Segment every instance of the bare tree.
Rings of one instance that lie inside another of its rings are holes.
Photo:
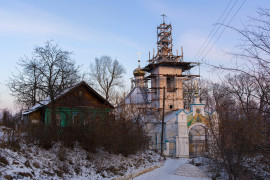
[[[183,89],[184,105],[184,109],[190,109],[191,106],[190,105],[194,102],[195,92],[196,88],[200,91],[198,95],[201,102],[205,100],[205,95],[207,94],[208,88],[206,87],[207,83],[207,81],[203,80],[199,80],[197,87],[196,87],[195,86],[195,78],[191,78],[183,81]]]
[[[34,57],[30,58],[26,57],[25,58],[21,58],[19,63],[18,64],[21,69],[22,70],[18,69],[18,74],[13,74],[13,76],[9,79],[8,86],[11,91],[13,96],[16,97],[16,102],[21,105],[25,108],[28,108],[34,105],[46,96],[38,89],[37,85],[40,80],[40,73],[37,69],[38,64],[37,63],[33,58]]]
[[[90,78],[89,80],[91,85],[93,85],[100,92],[104,95],[105,99],[110,101],[111,99],[112,94],[116,87],[120,87],[120,88],[124,86],[123,76],[126,72],[125,68],[116,60],[117,59],[113,60],[108,56],[103,56],[95,59],[95,63],[91,63],[90,66]]]
[[[259,91],[260,87],[256,82],[256,81],[246,74],[240,74],[238,75],[229,75],[222,84],[215,84],[209,85],[209,95],[208,99],[209,105],[218,112],[218,122],[214,119],[210,119],[210,130],[212,137],[210,149],[210,157],[214,163],[212,167],[219,171],[224,168],[227,173],[229,179],[260,179],[270,176],[269,166],[270,167],[269,161],[265,161],[265,158],[269,158],[270,147],[269,130],[269,116],[262,107],[264,103],[257,99],[260,95]],[[216,169],[218,166],[219,170]]]
[[[258,101],[263,103],[260,108],[262,109],[266,106],[270,107],[270,44],[270,22],[269,24],[270,16],[270,9],[258,9],[258,18],[251,18],[251,24],[247,25],[243,30],[232,27],[229,27],[234,30],[240,34],[242,38],[239,47],[238,52],[230,54],[235,55],[238,66],[232,67],[232,68],[221,66],[214,66],[214,68],[225,70],[236,73],[242,73],[249,77],[258,87],[255,92],[251,92],[254,96],[254,93],[260,93],[256,97]]]
[[[216,68],[229,71],[236,74],[227,77],[220,88],[225,94],[213,100],[214,109],[218,110],[220,122],[220,132],[216,139],[223,143],[218,149],[219,159],[225,163],[223,167],[227,166],[226,171],[231,175],[230,179],[242,177],[246,179],[251,178],[255,179],[269,177],[270,167],[269,161],[270,147],[270,141],[269,137],[270,131],[270,81],[270,22],[270,9],[258,9],[258,17],[252,18],[249,25],[246,25],[244,29],[231,28],[240,34],[242,38],[238,49],[236,53],[232,53],[236,58],[237,66],[229,68],[224,66],[214,67]],[[219,105],[222,98],[228,105],[228,107]],[[243,177],[244,174],[248,174],[253,177]],[[214,98],[219,93],[216,91]],[[231,131],[224,131],[229,128]]]
[[[20,64],[22,69],[18,74],[13,76],[10,80],[8,85],[13,94],[17,99],[17,101],[23,103],[27,105],[32,105],[36,103],[41,103],[40,100],[43,99],[44,104],[44,97],[48,97],[45,99],[50,103],[50,107],[52,111],[51,117],[52,125],[56,125],[55,116],[56,118],[55,109],[55,99],[65,90],[69,88],[74,86],[75,83],[77,83],[80,77],[79,74],[79,67],[76,66],[74,61],[70,58],[71,52],[62,50],[59,46],[51,41],[47,41],[44,47],[39,47],[39,46],[34,49],[33,56],[31,59],[27,58],[23,59]],[[29,94],[29,98],[27,97]]]

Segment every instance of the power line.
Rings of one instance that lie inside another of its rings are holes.
[[[221,27],[222,23],[223,25],[224,23],[227,19],[227,18],[230,14],[238,0],[236,0],[226,15],[224,19],[223,19],[221,23],[218,23],[218,27],[214,33],[211,37],[211,38],[208,42],[206,46],[204,47],[199,56],[200,58],[204,53],[206,49],[207,49],[209,45],[212,41],[215,36]]]
[[[228,26],[240,10],[246,1],[247,0],[244,0],[237,10],[227,24],[219,35],[215,41],[205,54],[202,58],[203,59],[206,57],[216,43],[224,32]],[[220,26],[222,25],[221,23]],[[202,53],[201,54],[202,56]]]
[[[216,28],[218,26],[214,26],[206,39],[203,44],[197,52],[193,59],[193,62],[194,60],[197,56],[205,44],[212,34]],[[230,0],[230,1],[227,5],[225,9],[224,9],[222,14],[219,18],[217,22],[218,24],[219,22],[223,16],[224,14],[227,10],[232,1],[233,0]]]
[[[231,22],[242,7],[246,1],[247,0],[244,0],[240,6],[230,20],[224,28],[222,32],[220,34],[216,40],[212,45],[203,58],[204,59],[208,54],[219,39],[228,26]]]

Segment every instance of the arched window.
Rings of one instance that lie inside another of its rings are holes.
[[[167,77],[167,92],[174,92],[175,90],[175,88],[174,77]]]

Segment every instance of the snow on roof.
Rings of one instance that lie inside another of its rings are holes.
[[[31,113],[35,111],[44,106],[48,105],[51,101],[50,97],[48,96],[43,100],[41,100],[41,101],[37,103],[26,111],[22,113],[22,115],[26,115]],[[77,84],[72,87],[66,89],[57,95],[55,98],[56,99],[63,95],[73,88],[77,86],[79,84],[81,83],[79,83]]]
[[[149,123],[156,123],[158,121],[157,116],[156,116],[153,114],[148,114],[141,116],[142,120],[142,121],[146,123],[146,122]]]
[[[33,106],[27,110],[28,111],[21,113],[24,115],[26,115],[37,110],[38,109],[44,106],[49,104],[50,102],[49,97],[47,97],[46,100],[43,100],[37,103]]]
[[[125,98],[125,104],[149,104],[150,102],[150,98],[149,93],[145,93],[150,91],[148,90],[150,89],[143,87],[135,87]]]
[[[176,111],[171,111],[166,114],[165,113],[164,121],[166,122],[177,116],[177,111],[179,110],[174,110]]]

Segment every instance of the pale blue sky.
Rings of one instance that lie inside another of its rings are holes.
[[[13,109],[13,100],[8,89],[5,85],[12,72],[16,72],[16,62],[25,55],[30,57],[34,47],[38,45],[42,46],[45,41],[52,39],[65,49],[73,52],[72,57],[78,65],[83,65],[82,70],[85,71],[89,65],[95,58],[103,55],[107,55],[118,59],[127,70],[126,79],[128,89],[130,85],[129,78],[133,77],[132,72],[137,66],[137,51],[142,52],[141,59],[142,66],[146,65],[148,58],[148,52],[156,48],[156,28],[162,21],[161,14],[165,13],[167,16],[167,22],[171,22],[173,29],[173,34],[174,52],[182,46],[184,50],[184,61],[193,61],[194,57],[220,16],[230,0],[183,0],[179,1],[173,0],[162,1],[146,0],[129,1],[125,0],[117,1],[102,0],[98,1],[64,0],[55,1],[51,0],[4,1],[0,0],[0,59],[1,63],[0,80],[0,109],[7,107]],[[229,64],[231,61],[231,57],[225,54],[224,51],[231,51],[235,49],[240,37],[234,32],[227,29],[215,45],[206,58],[207,62],[221,64]],[[247,22],[248,16],[256,16],[256,12],[258,7],[270,8],[270,0],[247,0],[233,20],[230,25],[240,28]],[[211,69],[203,68],[201,73],[204,78],[212,78]],[[244,0],[238,0],[228,18],[229,20]],[[193,73],[199,73],[196,69]],[[232,0],[231,5],[236,1]]]

